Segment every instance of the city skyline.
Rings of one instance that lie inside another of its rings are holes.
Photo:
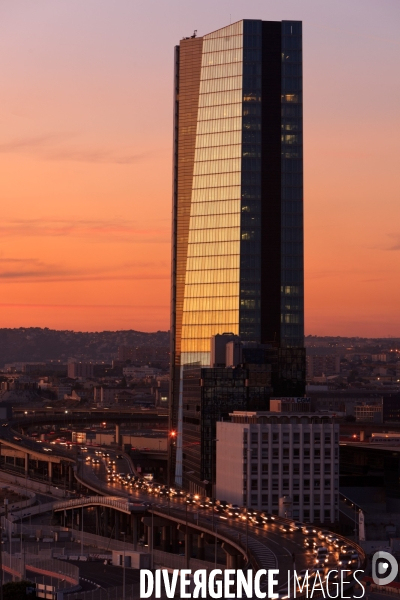
[[[211,11],[175,2],[154,12],[150,6],[136,11],[123,1],[115,13],[106,1],[83,7],[76,2],[42,2],[30,8],[18,1],[1,7],[2,65],[6,83],[2,104],[3,125],[0,146],[3,174],[0,190],[3,208],[0,251],[1,327],[45,326],[60,329],[89,330],[115,329],[162,330],[169,329],[169,267],[172,101],[172,54],[165,51],[183,36],[214,30],[228,22],[246,18],[303,20],[305,35],[304,99],[305,103],[305,294],[305,334],[384,336],[400,334],[397,306],[400,293],[398,270],[398,183],[397,176],[398,152],[395,66],[398,47],[395,26],[399,12],[398,5],[388,1],[384,7],[370,3],[321,8],[315,1],[269,8],[259,2],[232,2]],[[176,15],[172,27],[164,27],[167,12]],[[146,57],[142,50],[145,39],[152,40]]]

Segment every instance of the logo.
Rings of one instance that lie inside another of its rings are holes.
[[[378,551],[373,555],[372,566],[372,578],[374,583],[381,586],[389,584],[394,581],[398,573],[398,564],[396,559],[389,553],[384,551]]]

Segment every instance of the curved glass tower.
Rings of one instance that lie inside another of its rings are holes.
[[[281,349],[303,348],[304,342],[302,98],[302,34],[301,21],[265,22],[258,20],[243,20],[201,37],[184,38],[175,51],[174,149],[171,345],[171,428],[179,430],[181,418],[179,408],[182,404],[182,371],[185,364],[210,365],[210,336],[228,332],[240,336],[242,340],[273,344]],[[177,468],[181,451],[178,434]]]

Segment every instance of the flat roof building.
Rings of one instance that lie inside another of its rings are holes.
[[[285,414],[269,412],[235,412],[230,415],[232,422],[217,422],[216,497],[232,503],[306,522],[330,524],[338,521],[339,481],[339,425],[330,417],[311,414]]]

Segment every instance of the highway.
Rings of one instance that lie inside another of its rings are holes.
[[[192,526],[197,524],[206,528],[212,533],[214,520],[214,528],[220,535],[225,533],[231,538],[235,538],[250,549],[253,555],[257,557],[259,568],[269,569],[278,568],[280,572],[280,591],[285,592],[287,581],[287,572],[295,568],[297,572],[307,569],[311,570],[315,565],[315,555],[313,551],[306,549],[304,543],[305,535],[299,531],[294,531],[290,533],[283,533],[280,529],[281,524],[288,521],[277,517],[275,521],[269,521],[266,526],[249,525],[236,519],[230,519],[223,515],[214,514],[214,518],[210,510],[201,509],[194,505],[188,505],[182,500],[177,500],[154,496],[133,488],[128,491],[122,484],[115,482],[107,482],[107,467],[112,459],[116,461],[115,469],[117,473],[132,473],[132,468],[129,461],[125,458],[117,459],[118,452],[107,450],[110,455],[109,459],[101,457],[99,463],[82,462],[81,472],[82,478],[105,495],[127,497],[140,502],[152,502],[149,511],[159,516],[167,515],[178,518],[182,521],[187,521]],[[338,560],[338,552],[331,549],[328,561],[325,566],[324,572],[337,568]],[[94,450],[89,449],[87,455],[95,457]]]
[[[51,447],[53,460],[62,457],[67,457],[72,461],[77,461],[77,475],[83,482],[97,493],[107,496],[118,496],[142,502],[152,502],[148,510],[158,516],[169,516],[189,525],[193,528],[200,527],[207,530],[213,536],[213,529],[217,534],[239,542],[242,547],[248,548],[256,560],[257,568],[271,569],[278,568],[280,572],[280,583],[281,593],[284,593],[287,582],[287,572],[294,568],[298,571],[314,568],[315,554],[304,547],[304,533],[297,531],[285,534],[278,528],[285,521],[277,518],[263,526],[259,526],[227,517],[195,506],[186,504],[183,500],[168,499],[151,495],[134,488],[128,490],[118,482],[107,482],[107,467],[110,460],[115,460],[116,473],[134,473],[130,461],[123,457],[117,458],[119,451],[103,449],[110,454],[109,459],[101,457],[98,463],[86,461],[86,456],[95,457],[95,447],[79,454],[56,444]],[[49,458],[42,445],[14,431],[9,427],[0,427],[0,436],[8,443],[16,447],[23,448],[30,452],[40,453],[44,460]],[[330,547],[329,560],[325,567],[325,571],[337,568],[338,554]]]

